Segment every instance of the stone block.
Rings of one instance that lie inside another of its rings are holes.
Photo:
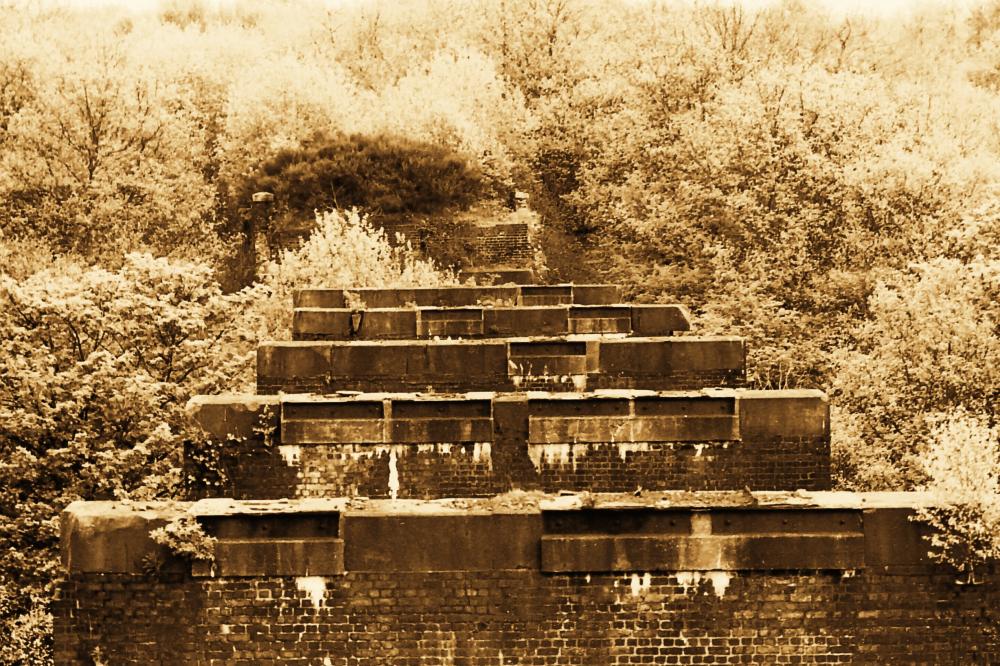
[[[354,323],[349,336],[359,340],[412,339],[418,336],[418,318],[416,310],[398,309],[364,309],[351,314]]]
[[[930,528],[925,524],[911,520],[916,512],[911,508],[894,508],[889,507],[864,510],[863,517],[864,525],[866,566],[886,572],[892,572],[914,568],[925,568],[932,563],[928,554],[930,548],[929,542],[922,537],[930,533]]]
[[[599,349],[599,372],[611,375],[624,374],[691,373],[718,371],[745,372],[745,341],[740,337],[681,337],[665,339],[620,339],[602,340]]]
[[[63,570],[71,574],[90,573],[110,574],[114,573],[143,574],[147,562],[165,561],[170,559],[169,552],[150,538],[149,533],[183,514],[187,506],[163,503],[131,504],[102,501],[78,501],[70,504],[60,515],[60,545]]]
[[[196,577],[257,576],[330,576],[344,573],[344,541],[338,538],[319,538],[285,539],[270,538],[266,539],[242,539],[220,540],[215,547],[215,561],[212,565],[195,567],[192,571]]]
[[[587,347],[585,342],[557,341],[534,341],[530,342],[510,342],[509,347],[509,376],[572,375],[587,373]]]
[[[570,333],[577,334],[627,334],[631,332],[631,312],[628,306],[577,306],[570,307],[568,323]]]
[[[520,289],[519,305],[526,306],[539,306],[565,304],[573,304],[573,285],[522,285]]]
[[[829,403],[825,394],[818,390],[793,390],[771,391],[744,390],[739,392],[740,429],[744,438],[791,437],[829,437],[830,430],[829,411]]]
[[[195,396],[188,401],[186,410],[190,418],[209,436],[218,440],[234,439],[239,440],[259,437],[262,431],[266,430],[270,431],[278,427],[280,406],[278,396],[227,394],[212,396]]]
[[[298,289],[293,292],[293,308],[346,308],[346,303],[345,292],[341,289]]]
[[[598,535],[542,536],[542,571],[553,573],[582,572],[798,570],[845,570],[862,568],[864,564],[864,537],[856,534],[807,535],[803,534],[760,534],[756,535],[665,536],[639,535],[602,536]]]
[[[572,285],[573,303],[580,305],[600,305],[617,304],[622,302],[620,287],[616,285]]]
[[[293,340],[342,339],[348,339],[352,337],[351,311],[346,309],[316,308],[295,308],[293,312],[292,333]]]
[[[274,385],[301,387],[321,386],[325,383],[331,371],[330,343],[314,342],[266,342],[259,344],[257,352],[257,380],[260,393],[277,392],[269,388]]]
[[[449,308],[445,309],[420,309],[416,325],[416,337],[482,337],[484,330],[483,312],[482,308]]]
[[[537,336],[560,336],[568,333],[567,308],[558,306],[538,306],[534,307],[512,307],[488,308],[483,311],[483,326],[484,334],[496,337]]]
[[[425,571],[490,571],[516,569],[538,569],[538,545],[541,534],[541,521],[538,513],[501,514],[479,514],[464,512],[440,515],[358,515],[347,513],[344,518],[345,566],[350,571],[408,572]]]
[[[460,271],[459,277],[460,281],[474,279],[480,284],[505,285],[512,284],[517,285],[534,283],[536,277],[532,269],[506,269],[502,268],[488,269],[464,269]]]
[[[686,308],[680,305],[632,305],[630,310],[632,334],[636,336],[656,336],[669,335],[673,332],[690,330],[690,315]]]

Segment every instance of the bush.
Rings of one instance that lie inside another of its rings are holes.
[[[926,487],[932,498],[932,504],[919,510],[917,516],[931,525],[935,530],[930,537],[931,550],[928,554],[935,560],[947,563],[966,573],[970,581],[975,580],[976,568],[992,560],[1000,559],[1000,425],[988,426],[991,419],[973,415],[957,409],[935,425],[930,442],[921,459],[924,472],[929,480]]]
[[[855,342],[851,348],[842,348],[832,356],[835,367],[832,396],[836,409],[833,432],[834,471],[843,484],[856,489],[909,489],[925,481],[921,444],[931,440],[937,416],[960,408],[975,414],[993,414],[1000,397],[1000,261],[980,257],[966,262],[952,258],[914,264],[908,270],[892,274],[878,284],[869,302],[870,317],[853,332]]]
[[[150,536],[153,541],[167,547],[172,554],[190,561],[213,562],[215,557],[216,538],[208,535],[203,529],[194,516],[184,513],[167,524],[150,532]]]
[[[248,343],[234,328],[244,295],[223,296],[207,266],[131,254],[118,271],[86,267],[64,260],[19,280],[0,271],[0,544],[0,642],[7,652],[25,647],[21,663],[44,663],[45,651],[26,650],[28,646],[49,645],[48,633],[31,636],[32,631],[48,632],[47,608],[58,574],[58,515],[72,500],[172,497],[179,491],[181,445],[189,426],[183,407],[192,394],[224,391],[230,377],[250,362]]]
[[[284,150],[268,161],[237,189],[238,202],[248,202],[255,191],[268,191],[275,195],[275,217],[296,222],[312,218],[315,212],[356,207],[369,213],[374,221],[397,220],[419,215],[433,215],[449,209],[467,207],[483,195],[487,185],[482,175],[466,158],[446,148],[391,135],[364,136],[318,135],[305,142],[302,148]]]

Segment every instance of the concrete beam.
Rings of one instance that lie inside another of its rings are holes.
[[[265,431],[271,432],[279,426],[280,401],[279,396],[235,394],[223,394],[210,396],[196,395],[187,402],[186,409],[188,415],[208,436],[220,440],[234,439],[239,440],[258,436]]]
[[[915,507],[927,504],[928,496],[918,493],[652,493],[639,497],[616,495],[563,496],[522,494],[482,499],[444,500],[331,500],[248,502],[205,500],[192,505],[163,503],[74,502],[63,512],[61,524],[62,566],[70,574],[143,574],[149,561],[170,561],[170,554],[149,539],[149,532],[188,511],[220,539],[215,575],[332,575],[343,571],[422,571],[526,569],[551,572],[586,571],[810,570],[871,568],[887,574],[928,571],[927,544],[920,538],[926,527],[909,520]]]
[[[152,540],[149,533],[183,514],[187,505],[172,505],[164,503],[132,504],[105,501],[76,502],[70,504],[60,515],[60,542],[62,566],[65,571],[73,573],[111,573],[142,574],[148,562],[162,562],[170,559],[169,551]]]
[[[794,390],[772,391],[745,390],[740,393],[740,429],[745,437],[830,437],[829,403],[825,394],[818,390]]]
[[[365,308],[442,307],[459,307],[481,305],[553,305],[557,304],[604,305],[621,303],[620,289],[615,285],[574,285],[570,284],[542,285],[523,284],[500,286],[473,286],[463,285],[436,287],[398,288],[332,288],[296,290],[293,295],[293,303],[295,308],[344,308],[356,303],[363,303]]]
[[[347,308],[295,308],[293,315],[293,339],[299,341],[328,340],[398,340],[440,337],[486,337],[563,336],[573,334],[615,334],[645,336],[671,336],[674,332],[690,330],[689,315],[681,305],[572,305],[562,304],[508,307],[464,306],[460,307],[405,307],[388,309],[370,308],[354,310]]]

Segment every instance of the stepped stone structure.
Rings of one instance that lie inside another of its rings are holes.
[[[1000,663],[1000,578],[992,571],[981,585],[957,586],[954,572],[928,561],[925,527],[909,519],[927,498],[918,493],[831,492],[829,407],[822,391],[746,389],[746,344],[741,338],[691,335],[688,312],[681,305],[623,305],[617,288],[607,285],[525,285],[471,288],[305,290],[295,294],[294,340],[260,344],[257,395],[196,396],[189,411],[205,435],[185,450],[190,502],[175,504],[78,502],[62,516],[63,581],[56,606],[56,658],[62,664],[240,664],[541,666],[571,664]],[[149,532],[185,515],[216,539],[213,561],[184,560],[153,540]]]

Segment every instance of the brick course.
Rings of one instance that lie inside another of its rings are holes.
[[[217,489],[192,487],[191,497],[204,497],[215,493],[239,499],[265,499],[352,496],[414,498],[486,496],[515,489],[549,491],[631,492],[640,487],[647,490],[739,490],[743,489],[822,490],[830,488],[829,441],[823,437],[794,437],[726,442],[639,442],[591,444],[462,443],[410,444],[312,444],[270,449],[263,447],[249,455],[244,445],[233,444],[236,455],[225,455],[221,463],[228,479],[220,494]]]
[[[985,586],[962,589],[946,574],[904,575],[810,571],[707,573],[542,574],[531,570],[432,572],[356,572],[317,580],[288,577],[203,579],[105,575],[73,576],[63,585],[56,607],[56,657],[59,664],[91,664],[95,649],[110,664],[304,664],[421,666],[430,664],[551,666],[569,664],[885,664],[996,663],[1000,656],[1000,580],[994,575]]]

